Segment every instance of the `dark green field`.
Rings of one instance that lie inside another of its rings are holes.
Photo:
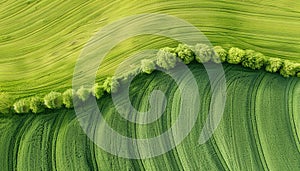
[[[262,70],[256,71],[229,64],[224,64],[228,88],[225,112],[219,126],[211,139],[203,145],[198,144],[198,139],[207,116],[211,99],[210,87],[208,83],[208,78],[202,65],[198,64],[190,64],[189,67],[193,73],[198,83],[201,100],[200,104],[201,108],[195,125],[189,135],[179,146],[165,154],[154,158],[138,160],[131,160],[117,157],[107,153],[95,145],[83,132],[73,111],[65,109],[54,111],[47,111],[43,114],[39,115],[30,114],[26,115],[4,116],[0,117],[0,164],[1,170],[140,170],[267,170],[300,170],[299,136],[300,110],[298,103],[300,99],[300,83],[299,78],[284,78],[277,74],[268,73]],[[165,93],[168,99],[167,110],[159,120],[146,126],[126,122],[115,110],[110,96],[103,97],[98,105],[106,120],[112,128],[129,137],[140,138],[152,137],[158,135],[169,128],[176,118],[176,110],[179,100],[178,88],[172,78],[163,73],[157,71],[150,75],[140,75],[132,82],[130,90],[130,96],[133,106],[142,111],[147,110],[147,102],[149,94],[157,88]],[[94,120],[100,117],[95,115]]]

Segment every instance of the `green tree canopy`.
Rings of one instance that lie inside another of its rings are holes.
[[[241,63],[243,59],[245,56],[245,51],[236,47],[232,47],[232,49],[231,47],[228,53],[227,60],[227,62],[233,64],[237,64]]]
[[[185,44],[179,44],[175,50],[176,53],[178,57],[179,58],[186,64],[188,64],[194,60],[195,56],[194,52],[193,52],[191,47]]]
[[[213,51],[214,49],[214,55],[212,57],[212,61],[216,63],[218,63],[225,62],[228,54],[227,51],[220,46],[214,46]]]
[[[209,46],[205,44],[201,44],[199,43],[195,45],[193,49],[194,53],[195,53],[195,57],[196,61],[200,63],[204,63],[210,61],[212,57],[214,52],[213,53],[213,49]]]
[[[44,104],[45,104],[47,108],[52,109],[58,109],[62,107],[63,102],[62,98],[62,94],[61,93],[52,91],[53,92],[51,92],[44,97]]]
[[[157,60],[156,62],[157,66],[158,66],[164,69],[169,70],[175,67],[177,62],[177,58],[175,53],[169,52],[171,51],[170,48],[162,48],[164,49],[160,49],[157,54]]]

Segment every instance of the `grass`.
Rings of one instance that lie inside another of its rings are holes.
[[[202,65],[194,63],[189,66],[199,85],[199,91],[201,99],[201,108],[195,125],[186,139],[178,146],[166,154],[149,159],[137,160],[131,160],[117,157],[109,154],[91,142],[81,129],[73,110],[64,109],[53,111],[48,110],[43,115],[16,115],[8,117],[1,116],[0,151],[0,165],[3,170],[10,170],[16,168],[20,170],[39,170],[43,169],[66,170],[78,169],[83,170],[95,169],[104,170],[178,170],[182,169],[187,170],[203,169],[216,170],[278,170],[298,170],[300,161],[299,146],[299,137],[294,133],[300,133],[297,125],[299,118],[297,103],[300,99],[299,93],[300,85],[299,78],[284,78],[277,74],[272,74],[262,70],[253,70],[234,65],[224,64],[227,81],[227,101],[224,115],[218,128],[211,139],[203,145],[198,145],[198,139],[207,116],[211,96],[208,78]],[[166,113],[157,121],[148,125],[140,125],[127,122],[116,112],[110,96],[105,96],[98,105],[109,125],[117,131],[129,137],[146,138],[156,136],[171,127],[178,114],[178,102],[180,101],[178,88],[172,79],[163,73],[157,71],[150,75],[139,75],[133,82],[130,89],[130,97],[133,105],[137,110],[144,111],[149,107],[147,103],[148,95],[155,89],[159,89],[165,93],[168,100]],[[97,121],[98,116],[94,115],[93,121]]]

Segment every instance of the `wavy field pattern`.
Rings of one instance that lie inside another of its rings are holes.
[[[248,0],[244,1],[213,1],[205,0],[190,2],[180,0],[169,2],[157,0],[153,1],[99,1],[95,0],[89,1],[80,0],[70,1],[31,0],[17,1],[7,0],[0,2],[0,58],[0,90],[15,98],[39,94],[43,95],[52,90],[64,90],[71,86],[72,75],[77,57],[85,44],[99,29],[116,20],[131,15],[145,13],[162,13],[176,16],[189,22],[201,30],[209,39],[213,45],[233,46],[245,49],[252,49],[263,53],[268,56],[284,58],[300,62],[299,54],[300,50],[300,39],[298,35],[300,27],[300,2],[291,0],[267,1]],[[99,71],[99,78],[110,75],[121,61],[137,50],[148,48],[157,48],[166,46],[177,45],[177,43],[165,38],[150,36],[141,36],[125,41],[115,48],[107,58],[105,64]]]
[[[198,144],[199,135],[207,116],[211,99],[211,93],[208,78],[202,65],[193,63],[189,65],[199,85],[199,92],[201,96],[201,104],[196,104],[201,106],[197,122],[189,135],[179,146],[165,154],[151,159],[135,160],[124,159],[111,155],[97,147],[83,132],[76,118],[73,110],[46,111],[47,114],[37,115],[9,116],[11,117],[0,116],[0,165],[2,170],[126,170],[248,170],[300,170],[299,131],[299,119],[300,83],[299,78],[286,78],[260,70],[256,71],[232,65],[224,64],[226,74],[228,93],[225,111],[221,123],[211,139],[203,145]],[[158,135],[169,128],[175,120],[180,100],[178,89],[172,78],[163,73],[157,71],[150,75],[140,75],[131,83],[130,94],[131,101],[136,110],[144,111],[149,108],[147,101],[151,92],[156,89],[163,91],[167,97],[167,110],[159,120],[146,126],[127,122],[117,114],[110,96],[104,97],[98,105],[106,120],[115,130],[128,137],[147,138]],[[99,117],[94,115],[94,121]],[[213,71],[213,66],[208,70]],[[92,121],[91,127],[95,126]]]

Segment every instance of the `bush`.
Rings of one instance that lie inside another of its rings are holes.
[[[212,57],[212,61],[216,63],[218,63],[225,62],[227,57],[227,53],[228,55],[227,51],[220,46],[216,46],[213,48],[214,54]]]
[[[210,61],[214,53],[212,48],[205,44],[196,44],[193,50],[195,54],[195,59],[200,63],[204,63]]]
[[[43,99],[37,96],[33,97],[30,99],[30,108],[33,113],[40,113],[44,111],[45,109],[44,102],[43,104]]]
[[[92,93],[94,97],[95,96],[98,100],[99,99],[104,95],[105,90],[104,90],[103,86],[98,83],[95,83],[92,89]]]
[[[120,86],[120,85],[116,78],[114,77],[109,77],[104,81],[103,86],[104,90],[108,93],[116,93],[118,90]]]
[[[30,107],[30,101],[27,97],[26,99],[21,99],[14,103],[14,109],[16,113],[29,113]]]
[[[252,69],[258,69],[262,68],[265,64],[266,58],[263,54],[256,52],[252,50],[246,50],[245,52],[245,56],[243,62],[242,60],[242,64],[244,67],[248,67]]]
[[[141,61],[141,68],[142,72],[149,74],[151,74],[156,68],[156,66],[153,60],[147,59],[145,59]]]
[[[298,72],[300,67],[299,68],[299,64],[295,64],[292,62],[288,60],[284,60],[283,65],[283,66],[280,70],[280,74],[285,77],[294,76],[295,76],[297,72]]]
[[[52,109],[58,109],[62,107],[63,102],[62,98],[62,94],[58,92],[53,92],[53,91],[51,92],[44,97],[44,104],[45,104],[47,108]]]
[[[164,69],[169,70],[175,67],[177,62],[177,58],[175,53],[169,52],[171,51],[167,49],[169,48],[163,48],[165,49],[160,49],[158,52],[156,58],[157,56],[157,60],[156,62],[157,66],[158,66]]]
[[[177,48],[176,47],[175,51],[178,57],[179,58],[186,64],[188,64],[194,60],[195,56],[194,52],[190,49],[192,48],[185,44],[179,44]]]
[[[233,47],[229,50],[227,58],[227,62],[233,64],[237,64],[241,63],[243,59],[245,56],[245,51],[241,49],[234,47]]]
[[[283,64],[283,63],[282,59],[276,58],[269,58],[266,62],[266,71],[271,72],[276,72],[280,70]]]
[[[76,94],[80,100],[84,102],[89,98],[91,94],[91,90],[88,88],[84,88],[86,87],[82,86],[77,90]]]
[[[75,91],[72,89],[67,89],[62,95],[63,100],[63,104],[64,104],[66,108],[72,108],[74,106],[73,103],[73,96],[75,95]]]

